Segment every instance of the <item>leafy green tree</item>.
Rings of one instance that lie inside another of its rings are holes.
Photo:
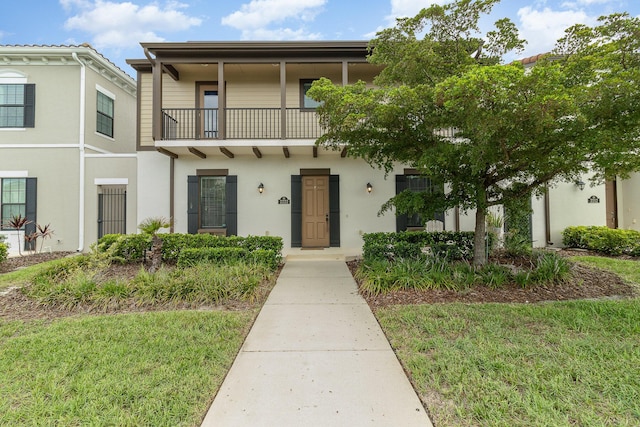
[[[370,164],[390,172],[397,163],[410,165],[425,175],[447,182],[449,189],[445,194],[401,192],[382,206],[382,212],[394,207],[398,213],[419,213],[425,216],[457,206],[476,210],[474,264],[481,265],[487,261],[484,239],[487,208],[510,200],[527,199],[559,180],[571,180],[590,169],[599,180],[619,175],[624,176],[640,168],[637,151],[640,147],[640,112],[639,21],[623,13],[602,18],[597,27],[573,26],[558,43],[557,51],[539,60],[534,67],[527,69],[519,62],[506,65],[500,63],[502,56],[523,46],[515,27],[508,19],[498,19],[493,30],[479,37],[478,22],[499,0],[459,0],[450,4],[423,9],[416,17],[398,20],[395,27],[381,31],[370,43],[369,62],[384,66],[372,89],[362,82],[343,87],[334,85],[326,78],[315,82],[309,94],[323,104],[318,110],[321,123],[327,131],[317,142],[332,147],[347,146],[349,155],[365,159]]]

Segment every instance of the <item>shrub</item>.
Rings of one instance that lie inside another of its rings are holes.
[[[609,255],[621,255],[640,256],[640,232],[633,230],[611,229],[605,226],[575,226],[573,227],[568,227],[562,232],[564,245],[570,247],[585,249]]]
[[[225,237],[207,234],[196,234],[167,233],[157,235],[162,241],[162,258],[164,262],[173,264],[178,262],[182,251],[187,249],[208,248],[230,248],[241,249],[250,254],[258,252],[255,258],[277,266],[282,260],[281,254],[283,246],[282,238],[275,236],[250,236],[246,237],[236,236]],[[99,241],[97,247],[99,252],[112,251],[114,259],[124,262],[130,263],[142,261],[145,254],[151,247],[151,237],[140,234],[120,235],[104,235]],[[272,251],[270,257],[259,251]],[[267,261],[267,258],[274,258]]]
[[[8,249],[6,244],[1,242],[0,243],[0,263],[4,262],[8,257]]]
[[[111,248],[117,241],[121,236],[124,236],[121,234],[106,234],[98,240],[97,247],[98,251],[103,252],[104,252]]]
[[[538,284],[551,283],[558,283],[567,279],[571,274],[569,261],[552,252],[539,251],[532,254],[532,269],[515,273],[506,266],[493,263],[489,263],[479,268],[471,265],[465,261],[451,261],[445,258],[434,256],[429,256],[423,259],[405,259],[399,260],[377,259],[362,262],[356,271],[355,278],[359,281],[362,292],[370,294],[378,294],[401,289],[434,289],[461,290],[469,288],[475,285],[483,285],[496,289],[514,282],[522,287]]]
[[[215,247],[211,248],[188,248],[181,251],[178,258],[177,267],[183,267],[192,266],[204,262],[219,262],[234,263],[246,259],[248,253],[246,249],[237,247]]]
[[[73,262],[65,259],[65,266],[51,268],[44,274],[39,275],[37,282],[22,290],[29,296],[36,299],[39,303],[69,310],[79,305],[92,305],[96,308],[119,306],[205,304],[218,304],[230,299],[252,300],[261,296],[261,283],[274,280],[271,272],[266,266],[239,262],[232,265],[221,264],[214,267],[209,263],[200,263],[188,268],[168,268],[162,267],[155,273],[151,273],[141,268],[134,279],[128,282],[105,278],[92,266],[90,257],[75,257]],[[65,267],[69,270],[63,273]]]
[[[532,274],[532,280],[536,283],[560,283],[566,280],[571,275],[571,270],[569,262],[565,259],[552,252],[541,251],[534,253],[536,267]]]
[[[473,246],[474,232],[454,232],[450,231],[434,232],[419,231],[417,232],[388,232],[368,233],[364,235],[363,256],[365,261],[371,260],[419,258],[423,259],[429,255],[434,255],[452,260],[470,260],[473,256]],[[494,236],[489,233],[488,238],[489,247],[493,247]]]

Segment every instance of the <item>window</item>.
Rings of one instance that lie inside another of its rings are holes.
[[[409,190],[413,192],[427,192],[429,193],[444,192],[444,187],[442,183],[421,175],[414,169],[406,169],[404,175],[396,175],[396,195],[405,190]],[[430,218],[424,218],[420,215],[416,214],[409,216],[405,214],[396,216],[396,231],[404,231],[408,229],[424,229],[427,222],[431,220],[441,221],[444,225],[444,212],[437,212]]]
[[[436,185],[430,178],[418,175],[406,175],[407,188],[413,192],[421,192],[434,193],[442,190],[441,186]],[[420,214],[416,214],[407,217],[407,227],[424,227],[425,223]]]
[[[1,180],[1,199],[0,197],[1,215],[2,227],[5,228],[7,223],[13,216],[18,215],[26,216],[26,178],[5,178]]]
[[[106,136],[113,137],[114,134],[113,129],[114,107],[114,100],[98,90],[97,95],[97,132]]]
[[[226,176],[200,176],[200,228],[226,228]]]
[[[34,127],[35,119],[35,84],[0,84],[0,128],[19,128]]]
[[[316,80],[310,79],[304,79],[300,80],[301,102],[301,110],[315,110],[319,105],[320,107],[320,102],[316,101],[313,99],[307,96],[307,92],[311,87],[312,83]]]
[[[237,235],[237,175],[228,175],[228,169],[200,169],[196,171],[197,175],[191,175],[187,177],[187,206],[188,221],[187,228],[189,233],[193,234],[201,232],[211,232],[215,234]]]

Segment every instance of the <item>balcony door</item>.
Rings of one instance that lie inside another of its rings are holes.
[[[199,134],[199,139],[214,139],[218,138],[218,115],[219,107],[218,88],[217,84],[200,84],[198,87],[198,104]]]

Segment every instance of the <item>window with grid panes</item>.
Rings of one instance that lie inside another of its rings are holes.
[[[35,84],[0,84],[0,128],[21,128],[34,127],[35,119]]]
[[[1,181],[0,209],[1,215],[1,221],[2,227],[6,229],[7,222],[14,216],[19,215],[26,217],[26,178],[3,178]]]
[[[97,93],[97,124],[96,129],[98,133],[111,137],[114,135],[114,100],[108,96],[99,91]]]
[[[226,176],[200,176],[200,228],[222,228],[226,227]]]

